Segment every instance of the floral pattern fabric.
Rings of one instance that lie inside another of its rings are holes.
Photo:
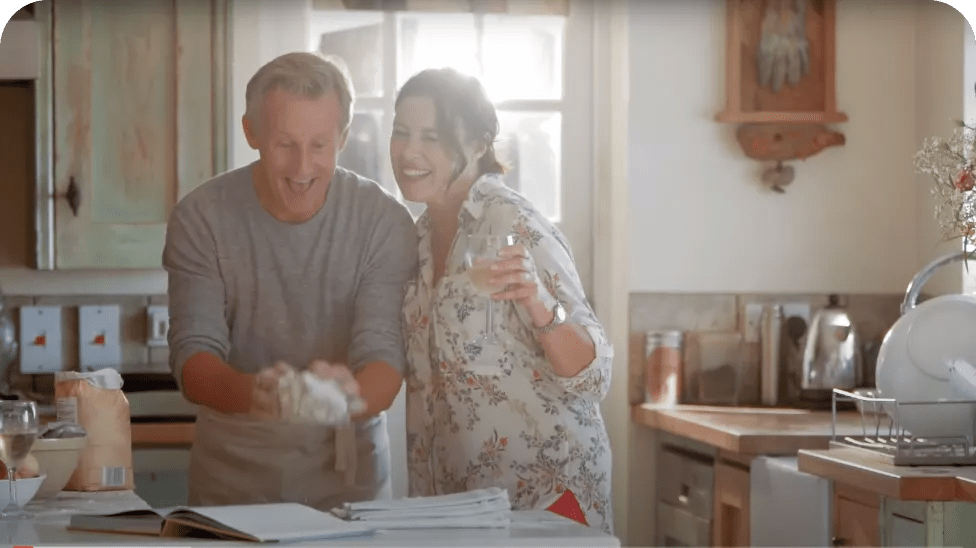
[[[408,284],[404,306],[404,326],[408,360],[406,386],[409,492],[411,496],[446,494],[493,486],[506,487],[515,509],[546,509],[568,488],[576,496],[589,524],[612,534],[611,487],[611,450],[599,404],[609,390],[613,350],[586,299],[569,247],[563,235],[523,197],[506,186],[499,175],[484,175],[473,186],[459,216],[459,229],[447,259],[445,273],[434,287],[428,216],[425,212],[418,221],[420,256],[418,275]],[[552,306],[558,298],[567,311],[567,321],[583,327],[595,344],[597,358],[573,378],[558,377],[534,335],[531,319],[521,306],[511,301],[495,302],[495,333],[504,344],[486,345],[475,341],[486,333],[486,297],[475,289],[464,270],[463,255],[469,234],[514,234],[531,254]]]

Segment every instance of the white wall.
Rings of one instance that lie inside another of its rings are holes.
[[[929,136],[948,136],[955,129],[955,121],[968,118],[966,104],[975,100],[973,75],[966,65],[974,63],[968,51],[974,47],[974,37],[964,17],[949,5],[934,1],[920,3],[915,43],[916,61],[915,131],[917,147]],[[934,184],[928,175],[915,175],[916,206],[918,215],[916,261],[920,267],[939,255],[960,249],[961,241],[943,242],[940,228],[933,218],[935,202],[928,193]],[[925,291],[932,293],[958,293],[962,288],[964,270],[960,262],[940,269],[925,286]]]
[[[916,53],[916,11],[935,12],[936,18],[920,30],[940,28],[965,21],[953,8],[931,0],[844,0],[837,5],[836,62],[838,109],[847,114],[850,121],[832,126],[846,135],[846,145],[828,148],[805,161],[793,162],[797,177],[784,195],[765,190],[759,183],[760,171],[770,165],[746,158],[734,140],[735,125],[716,122],[713,116],[724,107],[725,1],[714,0],[703,2],[631,2],[630,207],[629,212],[631,240],[630,291],[721,292],[901,292],[937,243],[929,231],[932,216],[930,204],[919,204],[928,187],[917,190],[912,156],[920,144],[914,113],[961,117],[962,99],[955,80],[944,74],[916,90],[916,68],[922,65],[953,75],[962,71],[962,32],[926,34],[928,46]],[[944,108],[939,112],[926,112],[936,104]]]

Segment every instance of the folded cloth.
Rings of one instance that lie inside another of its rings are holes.
[[[380,529],[410,529],[444,527],[449,528],[481,528],[506,527],[510,524],[511,504],[506,490],[499,488],[489,488],[455,494],[345,503],[342,507],[333,509],[333,513],[343,519],[366,522]]]
[[[495,499],[494,500],[460,504],[456,506],[446,506],[422,508],[409,508],[382,510],[374,510],[362,512],[352,512],[349,519],[360,520],[406,519],[411,518],[421,519],[444,518],[456,518],[472,516],[493,515],[500,512],[506,512],[511,510],[509,500]]]
[[[367,520],[368,525],[377,529],[446,529],[469,528],[505,528],[511,525],[510,511],[496,515],[472,516],[457,518],[399,519]]]
[[[345,503],[342,508],[353,513],[380,510],[411,509],[455,507],[460,505],[497,500],[509,501],[507,490],[496,487],[492,487],[450,494],[421,497],[411,497],[388,500],[376,500]]]

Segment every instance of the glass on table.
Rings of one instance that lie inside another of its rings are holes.
[[[0,521],[15,519],[22,519],[32,517],[30,513],[23,510],[17,502],[16,481],[17,471],[30,452],[39,429],[36,404],[32,401],[10,400],[0,401],[0,459],[6,467],[8,474],[8,483],[10,494],[9,504],[0,513]]]

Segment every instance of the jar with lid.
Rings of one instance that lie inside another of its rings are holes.
[[[683,365],[683,332],[675,330],[662,330],[647,332],[645,359],[645,402],[657,405],[676,405],[680,400],[682,387]]]

